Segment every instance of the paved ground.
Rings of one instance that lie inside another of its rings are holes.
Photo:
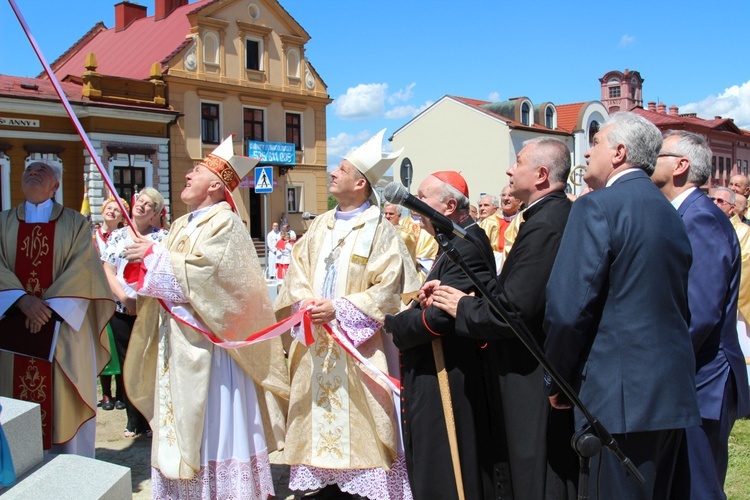
[[[99,407],[97,417],[96,454],[97,459],[128,467],[131,471],[133,498],[137,500],[151,499],[150,461],[151,439],[143,435],[136,438],[125,438],[123,434],[126,423],[126,415],[124,410],[103,411]],[[274,464],[272,468],[275,489],[277,496],[271,498],[292,500],[296,497],[288,488],[288,467],[282,465]],[[272,454],[271,461],[275,462],[276,454]]]

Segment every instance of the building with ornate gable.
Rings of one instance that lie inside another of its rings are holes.
[[[325,83],[305,57],[305,45],[311,37],[276,0],[200,0],[191,4],[186,0],[155,0],[155,13],[149,17],[146,7],[126,1],[115,4],[115,26],[108,29],[100,23],[95,26],[51,65],[59,80],[84,84],[79,75],[87,54],[94,53],[99,61],[97,72],[102,75],[139,80],[148,80],[153,60],[157,61],[167,90],[165,94],[167,105],[179,113],[179,118],[169,130],[169,169],[166,182],[146,159],[136,158],[132,166],[145,174],[145,185],[157,187],[169,198],[173,217],[181,216],[187,210],[179,197],[186,173],[227,136],[234,135],[236,154],[248,154],[248,143],[285,143],[293,152],[293,161],[266,163],[273,167],[274,193],[267,195],[254,193],[252,176],[248,176],[234,194],[242,216],[254,237],[261,239],[272,222],[286,212],[293,229],[301,229],[301,212],[320,213],[326,209],[326,106],[331,102]]]

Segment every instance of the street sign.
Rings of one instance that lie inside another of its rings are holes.
[[[255,194],[273,193],[273,167],[268,166],[266,167],[255,167],[254,171],[255,175]]]
[[[413,168],[410,160],[407,156],[402,160],[400,172],[400,176],[402,183],[408,190],[410,186],[412,180],[413,172]]]
[[[257,141],[248,141],[247,146],[247,156],[253,158],[260,159],[260,165],[295,165],[295,145],[291,143],[261,142]]]

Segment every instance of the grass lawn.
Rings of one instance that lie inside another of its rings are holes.
[[[725,490],[728,500],[742,500],[750,498],[750,420],[746,419],[740,419],[735,424],[729,442],[729,463],[727,476],[725,484]]]

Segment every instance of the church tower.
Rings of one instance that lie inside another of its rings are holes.
[[[601,100],[610,115],[618,111],[629,111],[636,107],[643,107],[642,86],[643,80],[638,71],[631,71],[626,68],[624,72],[616,71],[611,71],[607,73],[599,80],[601,84]]]

